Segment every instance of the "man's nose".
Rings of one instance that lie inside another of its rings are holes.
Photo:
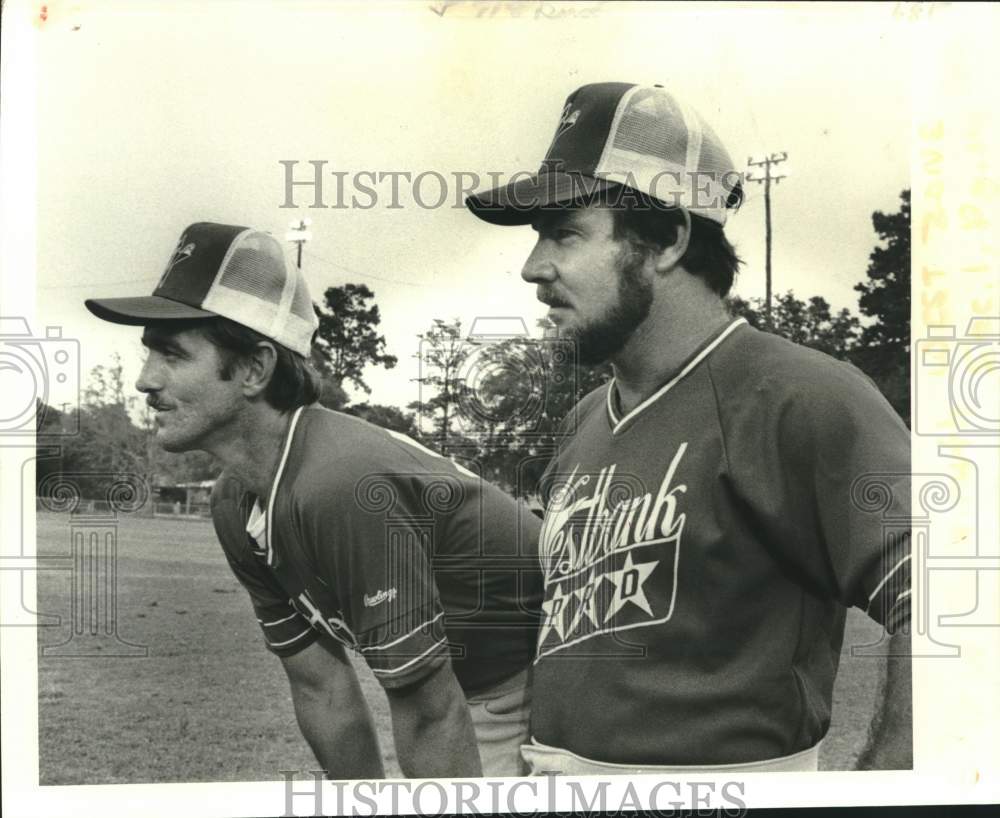
[[[160,378],[157,374],[156,369],[152,361],[152,355],[145,361],[136,381],[135,386],[138,391],[144,393],[149,393],[157,391],[161,388]]]
[[[529,283],[550,282],[556,278],[556,270],[543,245],[543,240],[539,239],[525,263],[521,272],[522,279]]]

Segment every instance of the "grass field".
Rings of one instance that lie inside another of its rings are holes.
[[[264,649],[248,597],[230,573],[209,522],[123,517],[117,525],[117,634],[122,641],[146,647],[146,657],[112,655],[129,649],[112,639],[74,638],[64,651],[90,653],[83,656],[40,655],[38,685],[40,776],[41,785],[268,780],[281,779],[280,770],[314,770],[316,761],[298,731],[281,663]],[[847,645],[876,642],[880,629],[852,610],[835,697],[833,726],[822,748],[822,769],[848,769],[863,743],[883,665],[878,660],[850,658]],[[72,632],[71,571],[49,571],[39,573],[39,612],[61,616],[61,624],[39,628],[39,646],[51,648],[67,641]],[[38,552],[40,556],[70,555],[72,530],[82,524],[67,514],[38,514]],[[398,777],[385,696],[364,665],[357,667],[376,718],[388,776]]]

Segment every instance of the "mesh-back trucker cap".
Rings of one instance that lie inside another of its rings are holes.
[[[203,318],[221,316],[248,327],[304,356],[309,357],[312,338],[318,323],[304,278],[298,269],[289,271],[280,243],[269,234],[246,227],[200,222],[186,228],[151,296],[85,300],[86,307],[97,317],[117,324],[144,325],[161,321]]]
[[[567,98],[552,141],[539,171],[488,191],[471,194],[465,204],[481,219],[499,225],[530,224],[537,209],[566,204],[597,193],[613,184],[624,185],[648,195],[670,207],[678,206],[723,225],[729,209],[738,207],[742,199],[742,177],[716,134],[700,115],[662,87],[613,82],[584,85]]]

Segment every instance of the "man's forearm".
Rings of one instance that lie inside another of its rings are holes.
[[[482,773],[476,738],[465,697],[449,666],[445,666],[436,673],[434,677],[411,691],[388,691],[397,753],[404,776],[411,778],[457,777],[480,777]]]
[[[367,708],[362,701],[361,708],[345,708],[343,702],[336,702],[321,692],[298,690],[293,692],[296,716],[301,730],[322,768],[327,771],[327,777],[333,779],[372,779],[384,777],[384,770],[374,726]]]
[[[418,722],[395,732],[396,747],[401,769],[407,778],[465,777],[478,777],[482,775],[477,743],[467,707],[463,701],[461,709],[440,720]]]
[[[859,769],[912,769],[912,663],[911,640],[909,634],[897,633],[890,638],[885,681],[873,720],[868,743],[858,759],[857,765]]]

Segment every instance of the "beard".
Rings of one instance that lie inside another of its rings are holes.
[[[590,366],[605,362],[620,351],[649,314],[653,299],[653,283],[642,276],[646,254],[635,248],[626,245],[616,261],[618,274],[617,301],[608,308],[603,316],[571,332],[570,337],[576,342],[578,362]]]

